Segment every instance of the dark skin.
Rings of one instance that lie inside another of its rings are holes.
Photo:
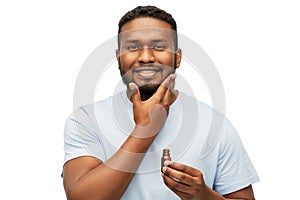
[[[223,197],[211,189],[206,186],[201,171],[189,166],[174,162],[168,162],[167,160],[166,166],[161,170],[163,171],[162,176],[166,185],[175,193],[182,199],[197,199],[199,200],[204,199],[208,200],[210,199],[214,200],[223,199],[254,199],[254,196],[251,184],[245,188],[223,196]]]
[[[177,93],[174,89],[176,75],[173,74],[176,68],[179,67],[181,59],[181,49],[175,50],[170,25],[163,21],[147,17],[149,18],[137,18],[127,23],[122,27],[121,32],[126,34],[121,35],[120,48],[116,53],[120,71],[123,76],[123,80],[127,87],[127,94],[133,105],[134,120],[136,125],[133,131],[117,152],[108,160],[104,162],[93,157],[86,156],[73,159],[67,162],[64,166],[64,187],[68,200],[105,199],[120,199],[126,190],[143,158],[144,155],[164,125],[164,123],[168,116],[169,107],[177,99]],[[166,163],[166,167],[162,169],[162,176],[166,186],[182,199],[203,199],[207,200],[228,199],[243,199],[247,200],[254,199],[254,197],[251,185],[245,188],[226,195],[222,196],[206,186],[202,172],[189,166],[174,162],[172,163]],[[145,64],[150,64],[147,69]],[[114,177],[114,181],[111,181],[111,177]]]
[[[131,98],[133,104],[134,120],[135,118],[136,125],[130,136],[126,140],[115,154],[108,160],[104,162],[92,157],[81,157],[68,161],[64,166],[64,184],[66,195],[69,200],[82,199],[82,200],[89,199],[120,199],[123,194],[126,190],[136,171],[146,152],[164,124],[170,104],[174,101],[174,94],[170,89],[174,84],[175,79],[174,75],[170,75],[162,84],[154,95],[146,101],[141,101],[141,97],[137,87],[134,83]],[[114,177],[114,181],[110,181],[112,177]]]

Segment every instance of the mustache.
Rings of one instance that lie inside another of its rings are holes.
[[[145,64],[140,64],[136,67],[155,67],[162,66],[157,64],[151,63],[143,63]]]
[[[132,71],[137,71],[141,69],[148,69],[146,68],[152,69],[156,69],[157,71],[161,71],[165,68],[170,68],[169,66],[158,64],[150,63],[146,63],[144,64],[140,64],[136,66],[134,66],[132,67]]]

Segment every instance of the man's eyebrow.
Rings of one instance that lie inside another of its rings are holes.
[[[138,43],[139,41],[140,40],[132,39],[128,39],[124,41],[126,42],[124,43]]]
[[[164,42],[168,42],[168,40],[164,39],[154,39],[156,40],[151,40],[151,42],[155,43]]]
[[[126,42],[124,43],[138,43],[141,41],[137,39],[128,39],[124,41]],[[153,43],[165,42],[169,42],[168,41],[167,39],[155,39],[150,41]]]

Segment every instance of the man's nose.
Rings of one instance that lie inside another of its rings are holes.
[[[155,61],[155,57],[154,54],[153,49],[146,47],[142,49],[141,49],[139,53],[138,62],[147,63],[151,62],[151,63]]]

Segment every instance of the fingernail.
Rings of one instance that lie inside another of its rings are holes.
[[[130,90],[134,90],[135,88],[134,84],[133,83],[129,83],[129,86]]]
[[[165,174],[165,171],[166,173],[167,167],[163,167],[162,170]]]
[[[164,162],[164,166],[169,166],[167,165],[171,164],[171,161],[167,160],[165,161]]]

